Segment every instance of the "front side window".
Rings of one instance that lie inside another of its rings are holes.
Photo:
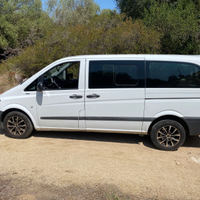
[[[192,87],[196,88],[200,87],[200,67],[196,65],[190,63],[170,62],[160,62],[152,61],[148,62],[147,63],[147,87],[160,88],[188,88]]]
[[[37,79],[34,81],[28,86],[26,88],[24,91],[36,91],[37,89],[37,85],[38,79]]]
[[[126,88],[133,87],[137,86],[138,82],[138,78],[139,72],[138,65],[135,64],[128,61],[90,61],[89,68],[89,88]]]
[[[47,72],[43,75],[43,89],[45,90],[49,90],[68,89],[78,89],[79,71],[80,66],[80,62],[72,62],[68,63],[64,63],[57,66],[53,68]]]

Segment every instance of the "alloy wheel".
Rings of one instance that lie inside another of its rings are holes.
[[[26,129],[27,126],[25,120],[18,116],[13,116],[9,118],[7,122],[7,128],[11,134],[16,135],[21,135],[25,133]]]
[[[169,125],[165,126],[164,126],[158,130],[157,135],[157,139],[160,144],[166,147],[168,147],[175,146],[178,142],[179,144],[180,138],[181,140],[181,135],[179,131],[176,127]]]

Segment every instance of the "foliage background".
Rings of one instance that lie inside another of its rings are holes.
[[[200,16],[200,4],[198,0],[115,0],[119,10],[100,10],[99,6],[92,0],[46,0],[45,7],[40,0],[0,0],[0,72],[2,73],[6,70],[9,72],[17,72],[22,74],[27,78],[50,63],[60,58],[68,56],[90,54],[199,54],[200,50],[199,20]]]

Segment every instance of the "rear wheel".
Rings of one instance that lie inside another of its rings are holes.
[[[29,136],[32,132],[33,130],[33,126],[29,118],[24,114],[18,111],[12,111],[5,116],[4,121],[4,125],[5,135],[9,137],[16,138],[25,138]]]
[[[182,146],[185,141],[186,137],[186,132],[184,128],[179,122],[172,120],[162,120],[153,125],[150,135],[151,139],[153,143],[158,149],[170,151],[176,150],[181,146]]]

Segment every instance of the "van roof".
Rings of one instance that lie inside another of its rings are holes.
[[[160,54],[113,54],[109,55],[105,54],[107,55],[81,55],[77,56],[67,57],[68,59],[77,58],[94,59],[107,59],[114,58],[112,59],[121,58],[144,58],[146,60],[192,60],[199,60],[200,62],[200,56],[198,55],[172,55],[168,54],[164,55]]]

